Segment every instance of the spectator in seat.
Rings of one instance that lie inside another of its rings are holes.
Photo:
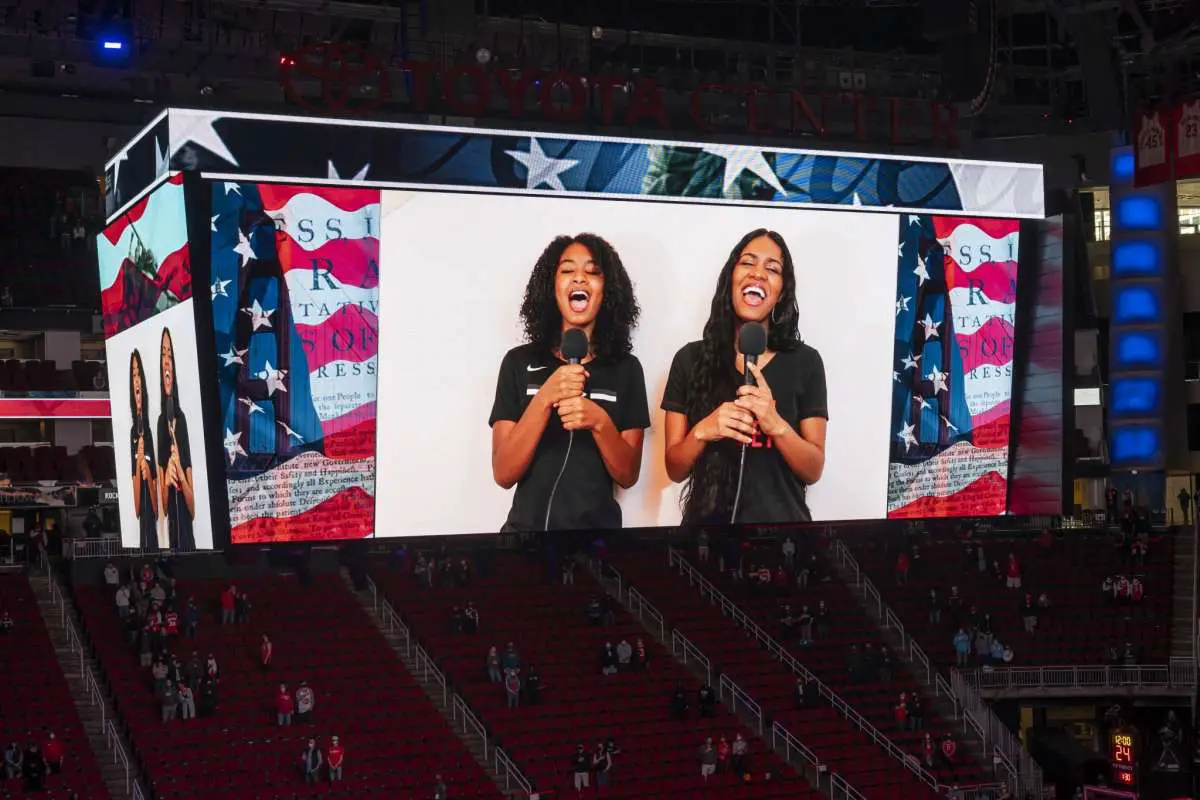
[[[451,611],[449,629],[452,634],[460,634],[464,632],[465,628],[465,618],[462,612],[458,606],[454,605]]]
[[[1132,643],[1127,641],[1124,645],[1124,649],[1122,657],[1123,664],[1127,666],[1136,666],[1139,662],[1138,656],[1134,646]]]
[[[248,625],[250,621],[253,607],[251,600],[246,592],[242,591],[235,596],[235,607],[236,619],[239,627],[244,627]]]
[[[14,741],[5,749],[3,766],[4,770],[4,776],[6,780],[11,780],[21,775],[23,770],[24,754],[19,745]]]
[[[644,641],[640,636],[635,641],[634,649],[633,666],[635,670],[640,671],[645,669],[649,666],[649,661]]]
[[[260,667],[262,672],[269,672],[272,666],[273,648],[273,644],[267,635],[264,634],[261,639],[260,648]]]
[[[1020,614],[1025,632],[1032,633],[1036,630],[1038,619],[1038,608],[1031,594],[1026,592],[1020,606]]]
[[[931,734],[926,732],[922,741],[922,760],[926,769],[933,769],[935,765],[935,759],[939,749],[933,740]]]
[[[168,679],[169,671],[168,667],[165,661],[160,656],[154,663],[151,669],[151,675],[154,682],[156,692],[161,692],[162,684]]]
[[[909,720],[908,716],[909,710],[909,699],[907,693],[902,692],[899,698],[899,702],[893,707],[893,716],[898,730],[906,730],[909,725]]]
[[[744,779],[749,773],[748,752],[748,744],[740,732],[738,732],[735,737],[731,747],[731,767],[735,775]]]
[[[314,710],[315,706],[315,696],[312,690],[305,681],[302,681],[295,695],[295,706],[297,719],[300,723],[309,721]]]
[[[616,624],[616,601],[608,595],[601,596],[602,622],[604,626],[611,627]]]
[[[492,645],[489,649],[485,662],[488,679],[491,683],[501,683],[503,679],[501,668],[501,660],[496,647]]]
[[[965,628],[960,628],[953,638],[953,644],[956,655],[956,666],[959,668],[967,668],[972,644],[970,635]]]
[[[177,687],[179,701],[180,717],[185,721],[195,719],[197,714],[194,692],[187,683],[179,683]]]
[[[796,547],[795,543],[790,536],[786,536],[782,544],[782,549],[784,564],[788,571],[794,571],[796,566]]]
[[[597,794],[604,794],[609,785],[610,772],[612,765],[612,760],[603,743],[598,741],[591,757],[591,767],[596,777]]]
[[[687,718],[689,707],[689,703],[681,684],[677,682],[670,699],[670,711],[673,718],[678,721],[682,721]]]
[[[441,773],[436,773],[434,779],[435,785],[433,795],[433,800],[448,800],[448,790]]]
[[[571,764],[570,768],[573,776],[573,784],[576,791],[577,795],[581,795],[585,789],[588,789],[590,785],[590,761],[586,752],[583,744],[578,744],[575,752],[571,757]]]
[[[339,737],[335,735],[331,737],[331,743],[328,752],[328,777],[331,784],[337,781],[341,781],[343,777],[345,754],[344,748],[340,743]]]
[[[1140,603],[1144,597],[1144,585],[1140,578],[1134,577],[1130,583],[1130,602],[1136,605]],[[1047,608],[1049,608],[1049,602],[1047,599]],[[1040,605],[1040,597],[1039,602]]]
[[[1002,642],[996,638],[992,638],[986,660],[984,663],[991,666],[1000,666],[1004,661],[1005,648]]]
[[[540,676],[532,664],[527,668],[524,684],[524,688],[527,702],[532,706],[538,705],[540,700],[540,693],[542,689],[542,685]]]
[[[982,545],[978,545],[976,553],[976,571],[982,575],[988,571],[988,563],[985,551]]]
[[[1005,584],[1008,589],[1021,589],[1022,585],[1022,575],[1020,563],[1015,553],[1009,552],[1007,562],[1005,569]]]
[[[230,585],[227,589],[222,592],[220,596],[221,619],[222,625],[227,625],[234,624],[236,620],[236,606],[237,590],[235,585]]]
[[[300,758],[301,771],[306,785],[314,785],[318,780],[321,768],[324,762],[323,756],[314,739],[309,737],[307,745]]]
[[[507,697],[507,705],[510,710],[519,707],[522,684],[520,674],[520,670],[516,668],[508,668],[505,670],[504,685]]]
[[[786,604],[781,608],[779,623],[781,640],[786,642],[792,640],[796,627],[796,621],[791,608],[790,604]]]
[[[610,642],[606,642],[602,649],[600,656],[600,670],[601,674],[607,676],[617,673],[619,663],[617,654]]]
[[[463,617],[463,630],[465,633],[474,634],[480,630],[480,621],[478,609],[474,606],[473,602],[469,601],[464,608]]]
[[[501,658],[501,665],[504,670],[516,669],[520,669],[521,665],[521,659],[518,651],[513,643],[509,642],[506,646],[505,650]]]
[[[623,672],[631,672],[633,652],[633,647],[626,639],[622,638],[616,648],[619,669]]]
[[[948,772],[953,780],[956,772],[957,752],[957,745],[951,734],[947,733],[941,740],[940,745],[940,766]]]
[[[993,621],[991,615],[985,613],[979,623],[978,628],[978,632],[990,637],[994,634]]]
[[[1101,584],[1101,588],[1102,596],[1106,602],[1111,603],[1115,597],[1115,578],[1111,575],[1106,575]]]
[[[819,603],[815,616],[816,622],[817,637],[822,640],[828,639],[830,628],[830,614],[826,602],[822,599]]]
[[[726,737],[722,735],[719,740],[717,746],[717,773],[724,773],[730,771],[730,759],[731,749],[728,741]]]
[[[127,619],[130,613],[130,605],[131,599],[129,586],[123,584],[118,587],[115,592],[115,602],[119,618],[123,620]]]
[[[898,586],[907,586],[910,567],[910,560],[908,554],[902,551],[898,556],[895,563],[895,579]]]
[[[708,684],[704,684],[700,688],[697,695],[699,716],[703,718],[711,718],[715,717],[716,703],[716,696],[712,689]]]
[[[700,763],[700,775],[705,781],[716,772],[718,757],[712,740],[710,736],[705,741],[704,745],[700,749],[699,757]]]
[[[984,634],[976,630],[973,639],[974,654],[977,661],[980,665],[986,665],[989,659],[993,637]]]
[[[47,771],[46,763],[37,743],[30,743],[24,754],[22,772],[24,779],[24,787],[26,792],[39,792],[43,790]]]
[[[46,744],[43,750],[43,755],[50,775],[60,775],[62,774],[65,751],[63,744],[52,731],[48,735]]]
[[[294,701],[292,696],[285,684],[280,684],[275,701],[277,720],[278,727],[291,726],[294,710]]]
[[[805,646],[813,644],[813,635],[814,619],[807,606],[803,606],[798,620],[798,625],[800,633],[800,645]]]
[[[603,612],[601,606],[600,600],[598,596],[592,596],[588,603],[586,611],[586,616],[589,624],[593,626],[600,626],[602,623],[602,618]]]
[[[200,611],[198,606],[194,597],[189,597],[187,603],[184,608],[182,620],[185,634],[188,638],[196,638],[198,626],[200,619]]]
[[[908,708],[908,718],[910,729],[915,730],[921,730],[924,726],[924,713],[921,699],[917,692],[913,692],[909,695]]]
[[[139,663],[143,668],[151,666],[153,659],[153,644],[150,632],[146,626],[138,625],[138,643]],[[137,621],[137,616],[131,616],[131,619],[136,625]]]
[[[201,683],[200,690],[200,695],[198,709],[200,717],[207,718],[215,715],[219,704],[218,700],[216,680],[207,678]]]
[[[210,652],[207,657],[205,668],[205,673],[207,678],[214,683],[220,680],[219,669],[215,656]]]
[[[116,566],[110,562],[105,567],[103,573],[106,587],[111,591],[115,591],[119,585],[120,581],[119,572]]]
[[[1011,664],[1015,656],[1013,649],[1010,645],[1005,645],[1003,648],[1002,657],[1003,663],[1006,665]]]
[[[808,707],[807,682],[802,678],[797,678],[794,691],[794,702],[797,710],[802,710]]]
[[[5,634],[9,632],[13,629],[15,624],[13,619],[6,608],[0,614],[0,634]]]
[[[162,722],[167,723],[176,720],[177,716],[179,701],[179,695],[175,685],[168,680],[163,686],[160,697],[162,714]]]
[[[179,615],[172,606],[168,606],[163,616],[164,635],[169,639],[173,638],[178,636],[180,628],[180,620]]]
[[[700,564],[705,564],[709,562],[710,550],[709,535],[706,531],[702,530],[697,534],[697,559]]]
[[[575,574],[576,564],[574,559],[568,558],[563,560],[561,569],[562,585],[567,586],[573,586],[575,583]]]

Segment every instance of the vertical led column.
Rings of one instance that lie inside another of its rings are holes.
[[[1179,392],[1172,382],[1179,383],[1176,366],[1181,323],[1178,307],[1175,239],[1178,234],[1176,190],[1173,181],[1140,188],[1134,187],[1134,155],[1131,147],[1114,149],[1111,156],[1110,379],[1107,400],[1110,464],[1114,470],[1162,470],[1173,460],[1172,421]]]

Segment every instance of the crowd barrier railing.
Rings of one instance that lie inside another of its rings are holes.
[[[959,670],[965,682],[977,691],[1049,690],[1084,690],[1144,688],[1149,689],[1165,689],[1176,688],[1190,690],[1196,685],[1196,665],[1190,658],[1176,658],[1165,664],[1141,665],[1087,665],[1003,666],[972,670]]]

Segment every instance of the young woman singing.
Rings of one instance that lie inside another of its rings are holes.
[[[160,343],[161,373],[161,404],[157,427],[159,472],[161,476],[161,504],[167,524],[170,549],[195,550],[193,521],[195,515],[192,465],[187,422],[180,406],[175,358],[170,330],[164,327]]]
[[[154,441],[149,422],[149,399],[147,391],[144,366],[139,351],[134,348],[130,357],[129,391],[132,422],[130,434],[133,510],[138,523],[138,541],[134,546],[146,549],[158,549],[157,522],[159,515],[157,477],[157,468],[154,458]]]

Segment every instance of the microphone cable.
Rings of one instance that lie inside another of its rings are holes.
[[[553,505],[558,488],[565,471],[571,452],[575,431],[569,431],[568,442],[564,457],[555,479],[547,502],[547,506],[544,523],[544,531],[549,533],[550,527],[550,521]]]
[[[743,443],[740,448],[740,453],[737,477],[736,489],[731,512],[730,523],[732,525],[736,524],[737,513],[739,509],[742,492],[746,454],[748,445]]]
[[[559,351],[561,355],[568,364],[578,365],[586,358],[590,347],[586,333],[582,330],[577,328],[569,328],[563,332]],[[547,504],[543,531],[550,531],[550,520],[554,501],[562,478],[571,454],[575,430],[569,432],[567,447],[560,467],[551,489]]]

